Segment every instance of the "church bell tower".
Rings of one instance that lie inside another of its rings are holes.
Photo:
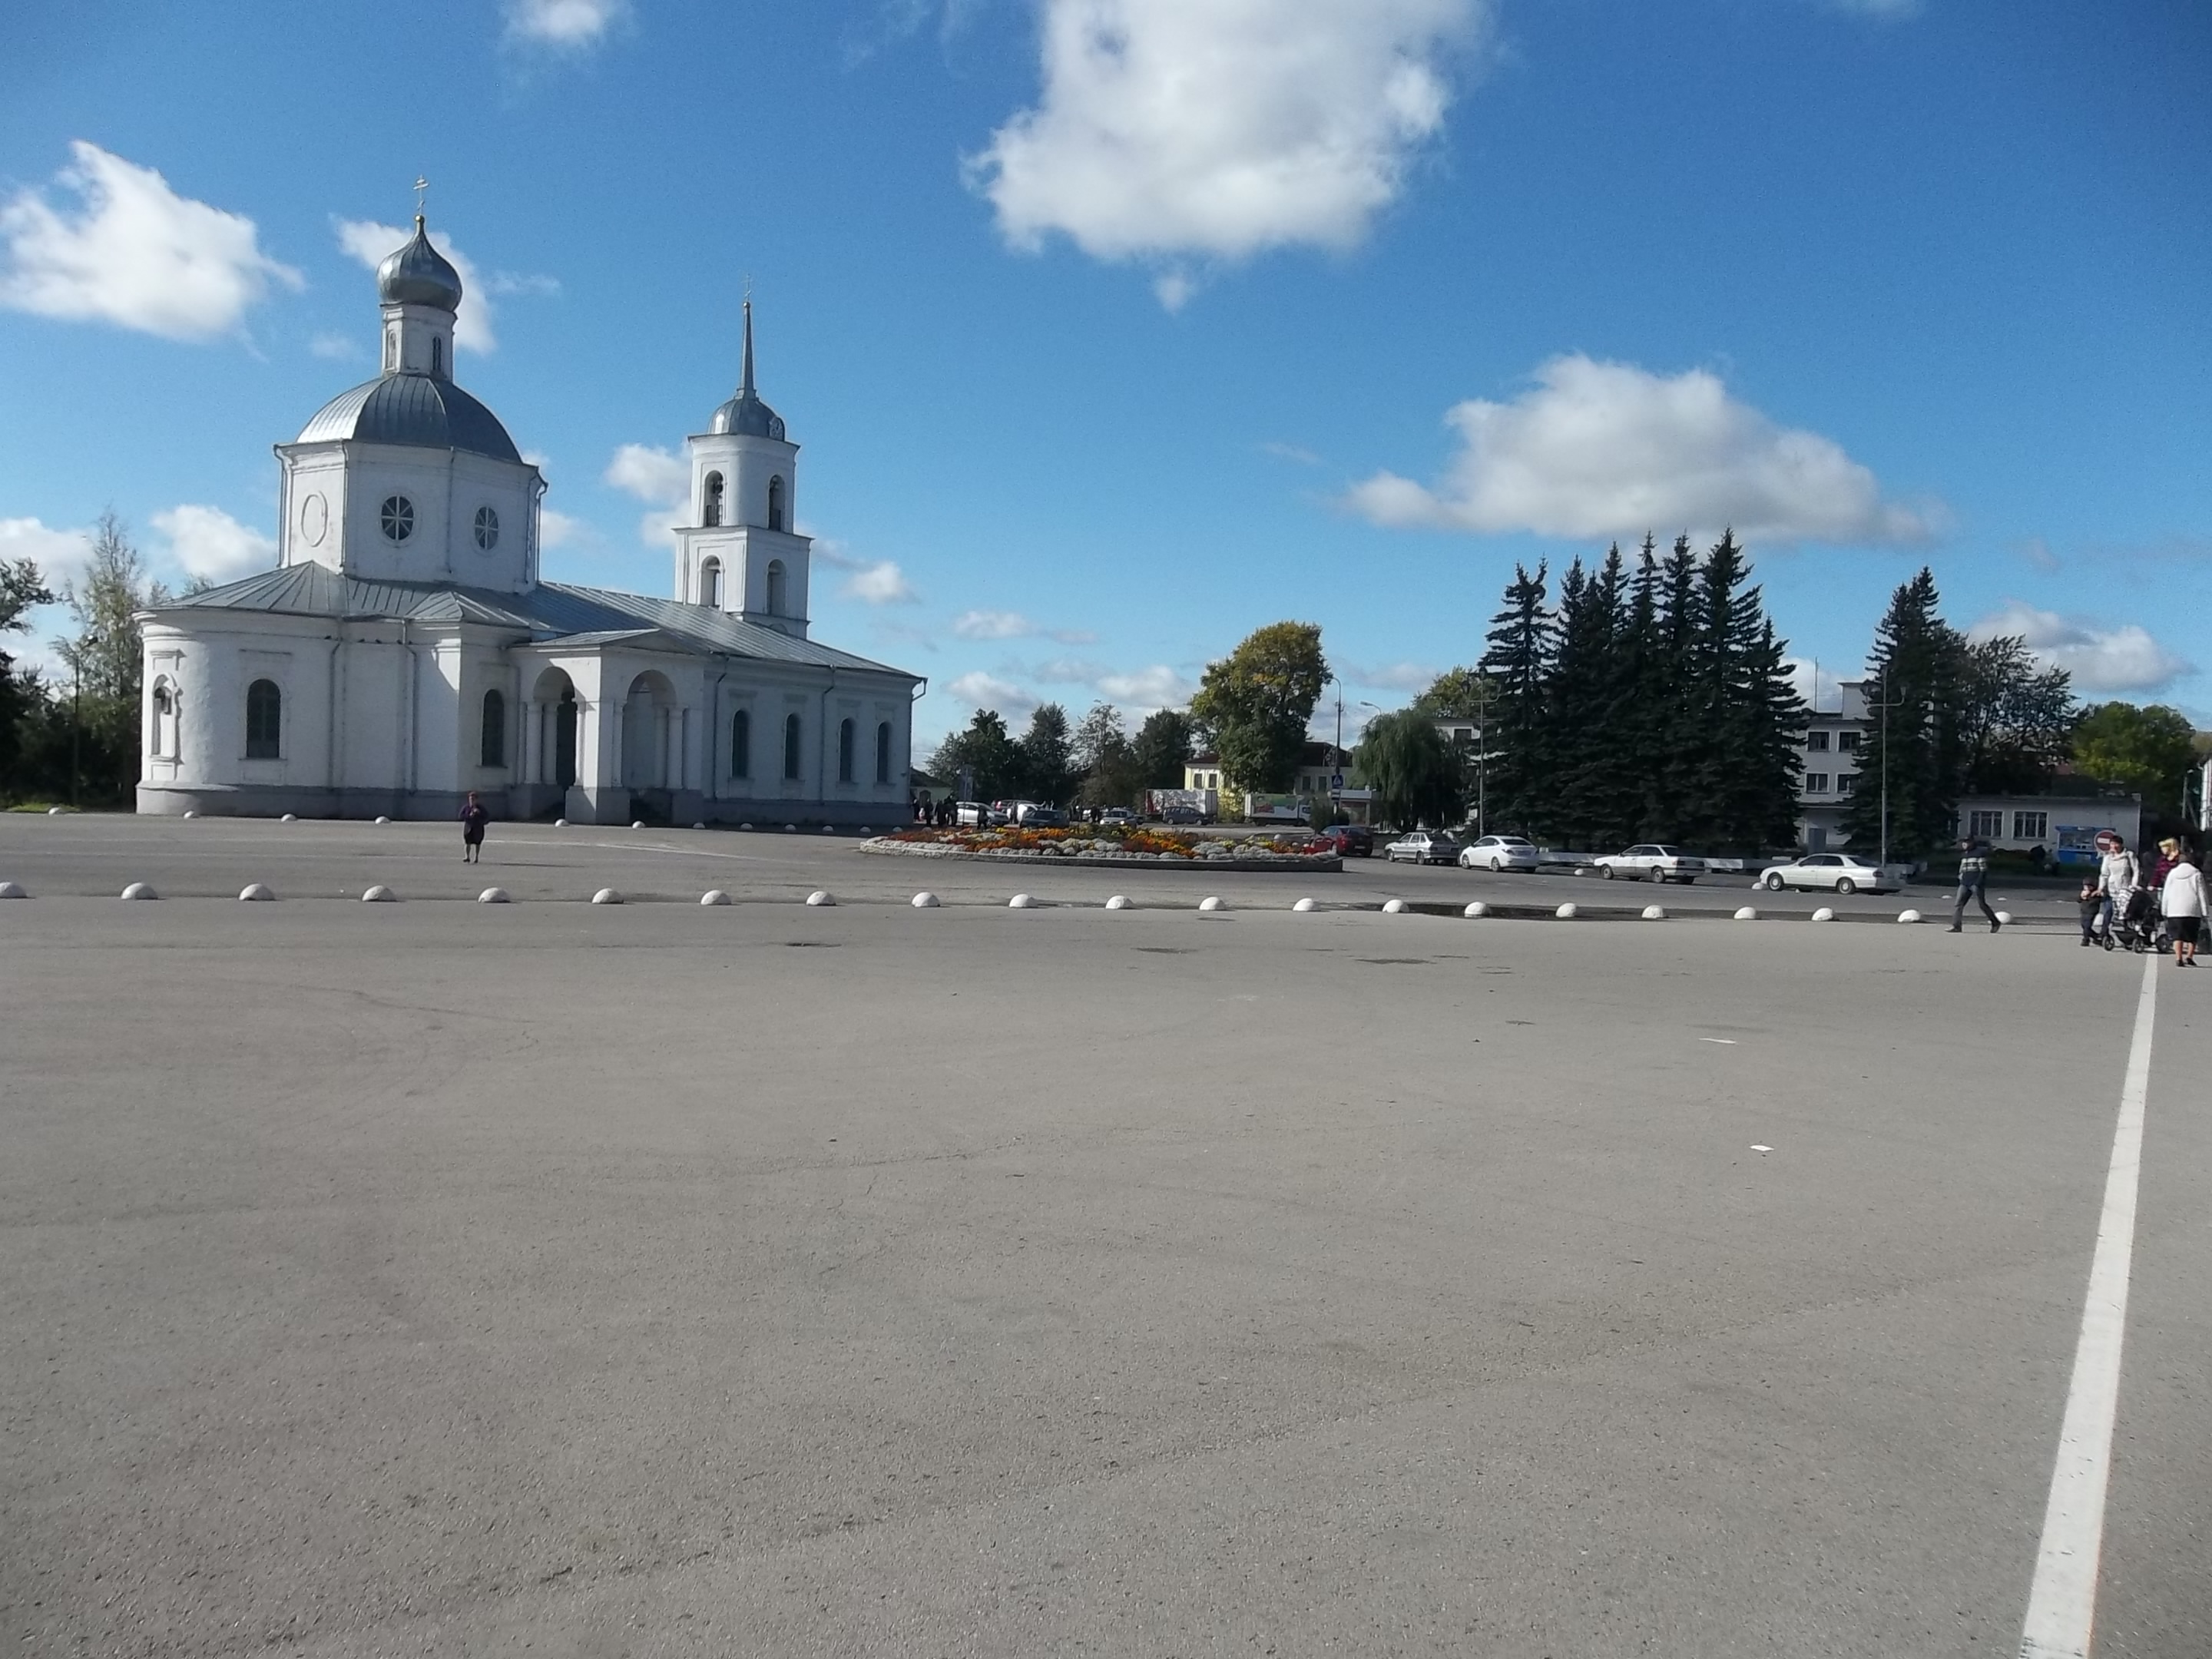
[[[795,533],[795,461],[798,446],[787,440],[784,421],[757,395],[750,299],[744,301],[741,380],[736,393],[715,410],[706,432],[686,439],[691,473],[689,523],[677,531],[676,599],[711,607],[801,639],[806,638],[811,538]]]

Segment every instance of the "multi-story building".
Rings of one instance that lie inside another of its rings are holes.
[[[1831,711],[1816,707],[1808,718],[1802,737],[1803,765],[1799,790],[1798,837],[1807,852],[1831,850],[1848,844],[1848,835],[1842,826],[1844,811],[1859,783],[1859,757],[1872,716],[1865,698],[1866,681],[1839,681],[1836,707]]]

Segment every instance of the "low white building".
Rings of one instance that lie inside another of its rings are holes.
[[[277,568],[142,613],[145,678],[140,812],[453,817],[471,790],[505,817],[892,824],[907,811],[914,675],[811,641],[807,622],[811,543],[793,532],[797,447],[756,390],[749,301],[739,389],[687,443],[692,474],[690,525],[678,531],[673,597],[660,599],[539,580],[539,514],[546,484],[492,412],[450,379],[459,274],[431,245],[418,215],[415,234],[377,273],[384,321],[381,374],[333,399],[277,454],[282,477]]]

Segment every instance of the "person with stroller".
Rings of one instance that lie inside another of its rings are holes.
[[[2122,836],[2114,831],[2103,831],[2095,839],[2100,859],[2096,884],[2101,902],[2101,931],[2107,949],[2112,948],[2116,929],[2128,920],[2130,906],[2139,886],[2141,874],[2136,858]]]

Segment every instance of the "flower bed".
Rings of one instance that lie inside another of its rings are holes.
[[[1146,828],[1103,829],[1079,826],[1060,829],[1006,828],[907,829],[861,842],[861,851],[926,856],[1031,860],[1080,864],[1144,865],[1185,868],[1339,870],[1342,861],[1331,845],[1306,836],[1262,836],[1234,838]]]

